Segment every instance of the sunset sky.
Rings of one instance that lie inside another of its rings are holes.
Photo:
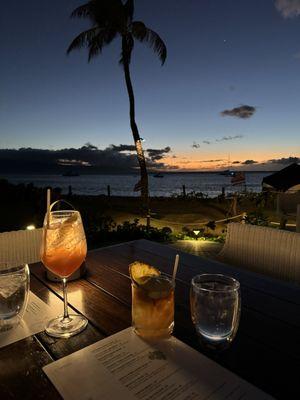
[[[166,165],[190,170],[222,168],[230,161],[247,169],[269,169],[269,160],[300,156],[300,0],[163,0],[136,0],[135,19],[142,20],[161,35],[168,47],[168,60],[162,68],[158,59],[147,47],[136,45],[132,62],[132,73],[137,105],[137,121],[146,147],[158,149],[170,146],[171,150],[163,160]],[[33,0],[22,2],[15,0],[2,4],[0,17],[1,53],[0,74],[1,78],[0,111],[0,149],[26,147],[56,149],[68,147],[80,147],[88,141],[102,149],[112,144],[132,144],[128,113],[128,100],[122,70],[119,65],[120,41],[116,41],[95,61],[87,64],[87,53],[83,50],[66,57],[66,49],[74,36],[89,26],[88,21],[69,20],[70,12],[83,1],[55,0],[50,2]]]

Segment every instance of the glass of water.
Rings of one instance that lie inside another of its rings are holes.
[[[194,324],[201,343],[207,347],[218,350],[226,349],[234,338],[236,334],[239,324],[241,304],[240,289],[240,285],[238,281],[233,278],[224,275],[216,274],[204,274],[195,276],[192,280],[190,295],[191,312],[192,318]]]
[[[29,269],[27,264],[15,265],[8,263],[0,263],[0,333],[11,329],[17,326],[22,319],[27,305],[29,294]]]

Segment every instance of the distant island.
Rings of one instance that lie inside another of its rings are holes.
[[[6,149],[0,149],[0,175],[12,174],[45,175],[75,175],[120,174],[139,174],[139,168],[134,145],[111,145],[101,150],[88,142],[87,144],[79,148],[68,148],[55,150],[51,149],[36,149],[32,148]],[[199,170],[181,169],[179,165],[169,165],[165,162],[165,158],[171,151],[171,147],[167,147],[160,149],[149,149],[145,150],[148,170],[149,174],[170,173],[220,173],[223,169]],[[277,160],[270,160],[266,163],[262,164],[253,161],[255,168],[252,169],[252,163],[245,161],[233,166],[235,170],[244,171],[248,173],[255,172],[271,172],[275,170],[279,170],[285,166],[300,160],[298,157],[290,157]]]

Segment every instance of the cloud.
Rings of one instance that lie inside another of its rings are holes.
[[[295,59],[299,60],[300,58],[300,52],[298,52],[294,54],[293,57]]]
[[[257,162],[253,160],[247,160],[243,162],[240,163],[240,165],[243,165],[245,170],[260,171],[277,171],[293,163],[300,163],[300,157],[292,156],[286,156],[288,157],[284,157],[276,159],[271,159],[263,161]]]
[[[133,145],[127,145],[121,144],[117,146],[112,144],[111,143],[110,147],[113,151],[120,152],[126,151],[128,152],[135,151],[135,146]]]
[[[242,162],[236,163],[238,162],[233,162],[233,164],[240,164],[236,166],[239,170],[239,167],[243,166],[243,169],[251,171],[277,171],[291,164],[296,162],[300,163],[300,157],[292,156],[287,156],[289,157],[284,157],[276,159],[271,159],[263,161],[259,161],[259,162],[249,159]]]
[[[77,166],[91,166],[91,165],[88,161],[78,160],[62,159],[58,159],[57,162],[59,165],[66,166],[74,167]]]
[[[168,146],[162,149],[148,149],[146,150],[151,161],[157,161],[162,159],[167,153],[171,152],[171,148]]]
[[[217,162],[221,162],[225,160],[223,159],[212,159],[210,160],[202,160],[199,162],[204,163],[208,163]]]
[[[256,111],[256,107],[251,106],[247,105],[242,105],[240,106],[229,110],[225,110],[220,113],[222,117],[223,116],[230,116],[242,119],[247,119],[253,116]]]
[[[5,172],[17,173],[22,170],[25,173],[32,173],[38,171],[41,173],[60,173],[70,168],[75,169],[82,173],[89,171],[93,173],[125,173],[135,171],[139,168],[136,153],[127,153],[133,151],[134,146],[128,145],[112,145],[104,149],[100,149],[90,144],[77,148],[69,148],[57,150],[50,150],[26,148],[16,149],[0,149],[0,171]],[[148,169],[175,169],[162,162],[156,162],[163,158],[164,154],[171,151],[170,146],[163,149],[151,149],[147,150],[148,156],[146,157]]]
[[[182,164],[189,164],[193,163],[191,164],[200,163],[198,164],[205,163],[222,162],[226,160],[223,159],[211,159],[207,160],[186,160],[179,162]]]
[[[300,159],[299,157],[295,157],[291,156],[289,157],[277,159],[272,159],[268,160],[268,163],[275,164],[288,165],[294,163],[300,163]]]
[[[147,149],[146,151],[151,161],[158,161],[162,159],[165,155],[165,154],[170,152],[171,148],[169,146],[162,149]],[[134,145],[128,145],[124,144],[116,145],[111,144],[109,148],[116,152],[135,152],[136,149]]]
[[[284,18],[291,18],[296,17],[300,15],[300,0],[275,0],[275,5],[278,11],[281,13]]]
[[[193,148],[198,149],[202,146],[200,144],[195,141],[194,141],[192,145],[190,146]],[[207,140],[203,140],[202,143],[208,145],[212,144],[211,143],[211,141]]]
[[[258,164],[258,162],[253,160],[249,160],[251,159],[247,160],[246,160],[240,164],[246,165],[249,165]]]
[[[223,136],[222,138],[216,139],[217,142],[226,141],[241,139],[245,136],[241,135],[236,135],[234,136]]]

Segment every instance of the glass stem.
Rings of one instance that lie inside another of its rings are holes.
[[[64,307],[64,315],[63,322],[69,322],[68,306],[67,295],[67,282],[66,278],[63,278],[62,281],[63,289]]]

